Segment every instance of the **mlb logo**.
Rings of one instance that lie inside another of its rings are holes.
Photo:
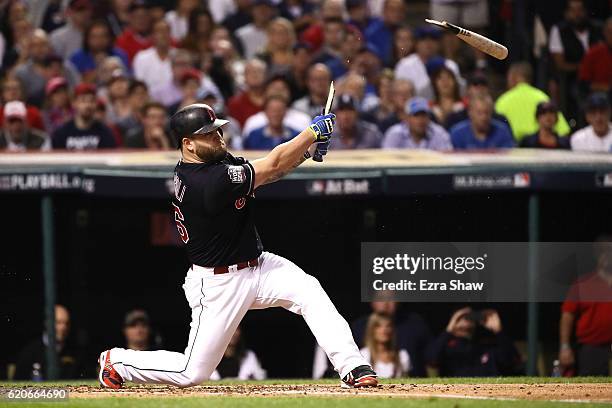
[[[518,173],[514,175],[514,187],[524,188],[525,187],[529,187],[531,183],[530,182],[530,174],[528,173]]]
[[[232,183],[240,184],[242,183],[246,180],[246,176],[244,167],[240,166],[229,166],[228,169],[228,175],[231,182]]]

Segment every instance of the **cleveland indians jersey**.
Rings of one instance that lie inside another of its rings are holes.
[[[222,161],[213,163],[187,163],[180,160],[174,170],[174,196],[172,201],[175,221],[181,238],[186,245],[188,256],[192,263],[204,267],[227,266],[257,258],[262,252],[263,248],[253,220],[253,194],[255,173],[252,165],[243,158],[237,158],[228,153]]]

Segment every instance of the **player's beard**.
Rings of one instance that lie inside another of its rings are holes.
[[[207,163],[221,161],[225,157],[227,153],[227,149],[224,143],[218,145],[212,145],[208,144],[204,145],[197,145],[195,152],[198,157],[201,161]]]

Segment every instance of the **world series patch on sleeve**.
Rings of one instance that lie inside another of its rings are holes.
[[[228,174],[229,178],[232,183],[240,184],[244,182],[246,179],[246,175],[245,170],[243,166],[229,166],[228,169]]]

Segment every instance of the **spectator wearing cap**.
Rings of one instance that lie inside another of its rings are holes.
[[[469,119],[457,124],[450,130],[451,140],[454,149],[459,150],[487,149],[500,148],[510,148],[514,146],[514,140],[508,127],[503,123],[492,118],[493,110],[493,101],[491,97],[487,95],[479,95],[471,98],[468,110]]]
[[[553,102],[540,102],[537,107],[536,112],[536,116],[539,127],[538,131],[532,135],[524,137],[521,141],[520,147],[531,148],[570,149],[569,137],[559,137],[554,130],[554,127],[558,119],[558,110],[556,106]]]
[[[129,130],[126,135],[124,143],[125,147],[146,149],[153,150],[166,150],[174,148],[174,138],[171,138],[167,129],[168,119],[168,114],[164,106],[157,102],[149,102],[145,104],[140,113],[142,120],[142,127]]]
[[[285,97],[278,95],[271,95],[266,100],[264,104],[264,113],[267,120],[265,126],[254,129],[247,134],[243,141],[243,148],[249,150],[270,150],[278,145],[294,138],[299,132],[296,128],[287,126],[284,122],[288,107],[287,103],[288,101]]]
[[[67,23],[63,26],[53,31],[50,35],[50,41],[54,52],[66,60],[69,58],[82,47],[85,29],[90,25],[93,13],[93,3],[89,0],[70,0],[66,11],[67,17]]]
[[[34,105],[38,107],[42,107],[45,97],[45,88],[48,78],[56,75],[64,77],[71,85],[76,85],[79,81],[80,75],[71,64],[60,59],[59,63],[60,67],[59,72],[52,72],[53,67],[50,58],[52,55],[48,35],[41,29],[36,29],[30,35],[28,42],[28,57],[27,61],[15,67],[14,74],[24,85],[25,96],[27,103]]]
[[[228,113],[238,121],[241,127],[243,127],[247,119],[262,110],[264,101],[266,66],[265,62],[258,59],[252,59],[247,62],[244,70],[245,78],[245,89],[241,92],[229,99],[228,104]]]
[[[149,91],[152,95],[157,91],[167,86],[173,81],[172,59],[177,50],[172,45],[170,27],[166,21],[160,20],[153,24],[152,46],[144,50],[138,52],[133,59],[133,66],[134,76],[147,84]],[[176,103],[175,100],[168,104]]]
[[[46,150],[50,148],[49,138],[46,134],[36,129],[32,129],[28,126],[26,118],[27,114],[26,107],[24,103],[20,101],[12,101],[5,104],[3,109],[4,123],[0,135],[0,149],[5,149],[11,151],[21,151],[33,149]]]
[[[347,28],[345,22],[339,17],[328,17],[323,22],[324,43],[317,57],[314,58],[313,62],[318,63],[322,63],[328,66],[332,74],[333,79],[343,76],[347,71],[343,50],[343,46],[345,42],[347,34]]]
[[[201,72],[194,68],[192,68],[185,71],[180,77],[179,82],[182,95],[182,99],[178,103],[171,105],[168,109],[169,114],[172,115],[180,109],[191,104],[198,102],[198,92],[200,88],[201,80]]]
[[[378,126],[383,134],[392,126],[402,121],[405,115],[405,108],[408,101],[414,97],[414,87],[409,80],[394,78],[391,87],[391,97],[393,105],[392,113],[386,118],[378,122]]]
[[[329,89],[329,85],[331,81],[331,72],[327,66],[321,63],[317,63],[312,65],[308,70],[307,79],[308,95],[307,95],[293,103],[292,107],[312,117],[320,115],[324,108],[327,98]]]
[[[449,130],[447,119],[452,115],[465,111],[465,104],[461,97],[459,84],[453,72],[445,66],[440,67],[431,77],[435,97],[432,102],[432,111],[437,122]]]
[[[138,309],[134,309],[126,314],[123,327],[123,333],[125,340],[125,348],[130,350],[147,351],[152,350],[151,339],[152,335],[149,316],[144,310]]]
[[[105,20],[97,20],[87,27],[84,34],[82,48],[76,51],[70,58],[71,62],[82,75],[84,81],[90,82],[94,82],[98,63],[110,56],[115,56],[120,58],[125,67],[129,66],[128,58],[124,51],[118,48],[113,46],[114,42],[110,28]]]
[[[151,14],[146,0],[135,0],[130,3],[128,25],[116,39],[115,45],[127,54],[130,65],[130,67],[135,56],[138,52],[146,49],[152,46],[151,35],[151,22],[152,24]]]
[[[382,141],[382,135],[375,124],[359,119],[359,115],[357,102],[351,95],[340,95],[334,112],[336,113],[336,125],[334,131],[334,136],[331,140],[329,148],[333,150],[358,149],[362,149],[379,148]]]
[[[311,47],[305,43],[299,43],[294,46],[291,66],[287,74],[287,77],[291,87],[291,99],[295,101],[307,95],[308,93],[308,88],[307,73],[311,65]]]
[[[610,122],[610,103],[606,95],[602,93],[594,93],[588,97],[585,108],[588,126],[577,131],[571,136],[571,146],[572,150],[579,151],[604,152],[612,153],[612,125]]]
[[[189,15],[196,9],[201,2],[198,0],[178,0],[177,3],[176,8],[167,12],[165,16],[165,19],[170,26],[172,39],[181,40],[187,35],[188,31]]]
[[[262,51],[262,47],[267,43],[267,28],[275,14],[275,7],[271,0],[254,0],[251,9],[252,22],[238,29],[235,33],[237,39],[239,40],[242,47],[243,55],[246,59],[252,59],[258,52]]]
[[[375,18],[373,22],[363,31],[367,42],[373,45],[378,52],[378,56],[382,61],[387,62],[391,60],[393,52],[393,39],[394,33],[398,26],[404,22],[406,18],[406,6],[403,0],[385,0],[382,14],[382,18]]]
[[[508,90],[499,97],[495,104],[495,108],[496,112],[505,116],[508,120],[514,137],[517,142],[521,141],[523,137],[535,133],[538,129],[538,125],[535,114],[538,103],[542,102],[549,101],[549,97],[542,91],[530,85],[533,73],[530,63],[524,62],[518,62],[511,65],[507,74],[507,80]],[[563,114],[559,112],[558,122],[554,128],[558,135],[565,136],[570,132],[570,128]]]
[[[97,103],[96,93],[96,89],[92,84],[82,83],[75,88],[73,105],[75,111],[74,118],[55,130],[51,136],[53,149],[82,150],[91,150],[116,147],[116,142],[111,129],[101,122],[95,119]]]
[[[38,129],[45,132],[44,122],[40,110],[35,106],[27,104],[25,100],[22,82],[17,77],[11,76],[7,76],[2,83],[0,98],[3,104],[5,104],[11,101],[19,101],[24,102],[26,106],[27,114],[27,122],[29,127]],[[3,122],[3,109],[0,109],[0,126]]]
[[[401,79],[408,79],[413,83],[416,95],[431,100],[434,96],[433,87],[428,73],[427,64],[431,64],[435,60],[437,65],[443,65],[449,68],[459,79],[459,70],[457,64],[451,60],[445,59],[440,59],[439,54],[440,45],[439,41],[441,34],[437,28],[433,27],[420,27],[415,30],[414,34],[416,41],[416,52],[400,60],[395,68],[395,77]]]
[[[256,56],[262,59],[268,64],[268,72],[272,74],[279,73],[283,73],[287,71],[291,65],[291,61],[293,57],[293,48],[296,42],[296,35],[292,23],[288,20],[282,17],[277,17],[271,21],[267,28],[267,42],[264,49]]]
[[[177,49],[171,54],[170,80],[162,84],[158,84],[149,88],[152,99],[161,103],[165,106],[170,107],[178,103],[183,99],[183,95],[181,85],[181,80],[186,72],[191,72],[194,68],[192,54],[185,50],[181,49]],[[218,88],[209,76],[198,70],[200,77],[200,91],[208,90],[216,94],[220,100],[224,100]]]
[[[603,40],[590,48],[585,55],[580,64],[578,77],[586,90],[594,92],[607,92],[609,95],[612,90],[612,17],[608,17],[605,23],[603,31]]]
[[[449,135],[444,128],[430,120],[430,112],[428,101],[420,97],[416,97],[409,100],[405,107],[405,117],[403,121],[389,128],[386,132],[383,139],[382,148],[426,149],[444,151],[452,150],[452,146]]]
[[[65,123],[73,117],[73,112],[70,94],[67,81],[62,77],[54,77],[47,82],[46,89],[46,100],[42,112],[46,130],[51,134],[59,127]]]

